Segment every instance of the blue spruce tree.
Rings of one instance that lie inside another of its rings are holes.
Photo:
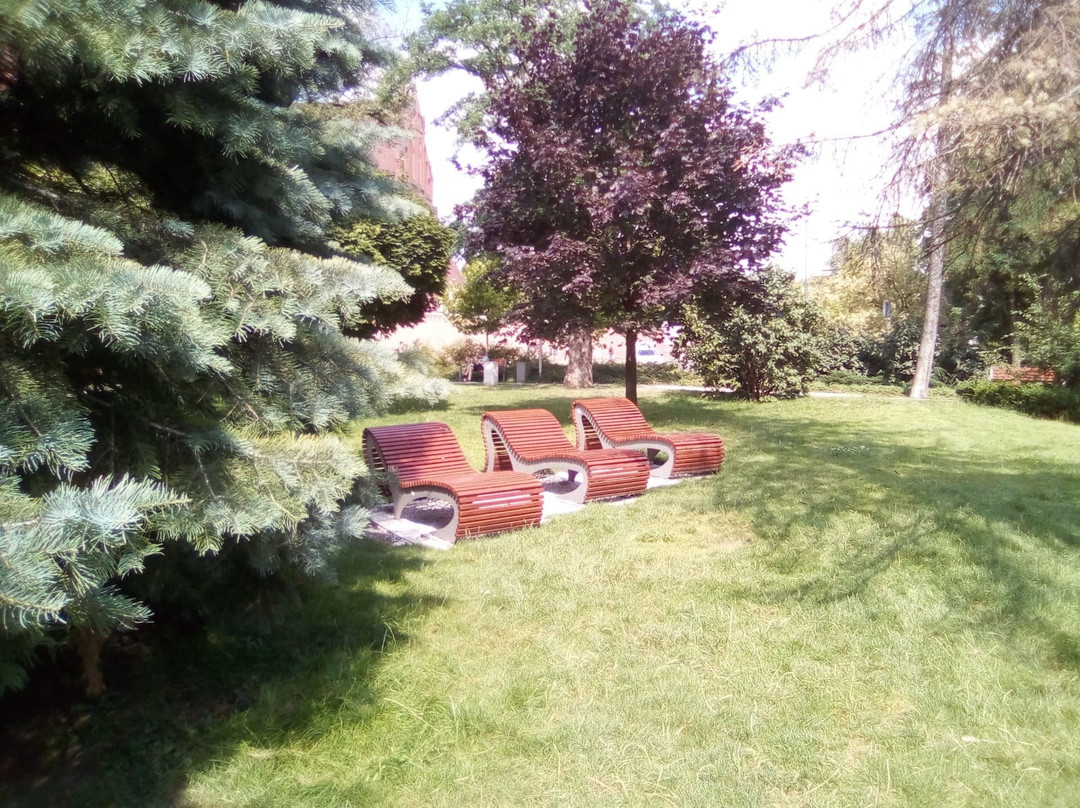
[[[361,219],[392,221],[420,211],[370,163],[371,146],[387,132],[370,121],[371,90],[390,58],[369,37],[372,9],[366,0],[258,0],[214,3],[201,0],[0,0],[0,692],[24,682],[26,662],[44,644],[72,644],[82,653],[91,690],[102,687],[95,658],[105,636],[148,619],[151,606],[176,598],[169,588],[221,583],[237,589],[235,576],[327,572],[335,550],[364,526],[362,464],[353,449],[333,433],[352,419],[385,410],[398,396],[436,398],[440,390],[378,345],[349,336],[370,331],[366,306],[410,295],[396,271],[344,257],[327,232]]]

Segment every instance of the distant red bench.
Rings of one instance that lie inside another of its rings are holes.
[[[539,524],[542,510],[542,485],[529,474],[510,471],[491,473],[476,472],[470,465],[449,426],[443,423],[429,422],[403,425],[365,428],[363,432],[363,447],[366,461],[370,469],[377,472],[391,472],[389,483],[395,518],[400,518],[404,507],[415,499],[428,498],[447,502],[454,506],[454,514],[449,524],[435,531],[436,536],[453,541],[460,537],[498,532]]]
[[[580,474],[582,483],[562,497],[575,502],[639,494],[646,489],[649,477],[648,462],[644,456],[632,451],[597,449],[583,451],[575,448],[567,437],[555,416],[542,408],[485,412],[482,417],[482,429],[487,447],[487,470],[512,469],[532,473],[553,469],[568,470],[571,480]]]
[[[1017,383],[1040,383],[1053,384],[1057,382],[1057,374],[1053,371],[1035,367],[1000,366],[990,366],[988,373],[988,380]]]
[[[724,443],[719,436],[709,433],[658,433],[649,424],[635,404],[621,397],[576,400],[571,407],[576,428],[579,448],[611,448],[630,449],[646,452],[652,463],[661,452],[667,456],[663,463],[652,465],[651,474],[664,478],[683,475],[713,473],[719,469],[725,457]]]

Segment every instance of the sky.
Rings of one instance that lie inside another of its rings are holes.
[[[785,191],[785,201],[794,208],[808,208],[810,213],[792,225],[785,245],[775,262],[801,279],[826,271],[834,239],[851,231],[850,227],[891,212],[897,204],[882,200],[888,180],[889,145],[881,138],[859,137],[886,128],[892,121],[890,68],[901,58],[901,43],[884,50],[858,52],[837,62],[823,86],[806,86],[817,49],[810,45],[800,54],[778,54],[769,71],[753,77],[736,76],[734,81],[740,100],[753,103],[769,95],[783,98],[781,106],[766,116],[767,131],[777,145],[799,141],[813,144],[812,154],[799,165]],[[765,38],[801,37],[831,29],[831,3],[826,0],[728,0],[723,4],[697,0],[684,0],[697,8],[687,8],[717,33],[716,52],[724,53],[745,42]],[[455,205],[468,201],[478,187],[478,179],[457,169],[452,162],[456,147],[454,133],[434,123],[449,106],[478,84],[464,74],[448,74],[419,83],[417,91],[421,112],[426,121],[426,143],[434,180],[434,202],[439,216],[450,218]],[[418,0],[399,0],[393,24],[403,31],[414,29],[422,20]],[[917,212],[915,201],[907,199],[901,209],[909,216]],[[467,163],[473,156],[465,152],[459,156]]]

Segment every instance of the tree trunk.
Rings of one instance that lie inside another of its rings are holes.
[[[625,397],[635,404],[637,403],[637,383],[638,377],[637,370],[636,347],[637,331],[629,328],[625,333],[626,348],[625,359]]]
[[[930,251],[926,304],[915,374],[909,396],[914,399],[926,399],[928,395],[938,336],[945,264],[945,218],[946,214],[945,195],[943,190],[939,189],[934,192],[934,197],[931,204]]]
[[[1015,313],[1018,307],[1015,283],[1010,291],[1010,301],[1009,318],[1012,366],[1019,367],[1023,360],[1023,353],[1021,341],[1016,329],[1016,322]]]
[[[563,385],[569,388],[585,388],[593,386],[592,365],[592,332],[585,327],[574,331],[570,337],[568,347],[568,365]]]
[[[930,254],[928,272],[926,305],[914,378],[909,396],[914,399],[924,399],[928,397],[930,383],[937,343],[945,270],[948,171],[945,162],[947,132],[942,124],[937,134],[936,152],[931,171],[930,236]],[[953,38],[948,35],[942,45],[940,87],[938,103],[942,104],[949,98],[953,53]]]
[[[72,631],[71,643],[80,659],[82,666],[83,681],[86,687],[86,695],[94,699],[104,694],[105,686],[100,663],[100,654],[108,635],[94,631],[88,628],[78,628]]]

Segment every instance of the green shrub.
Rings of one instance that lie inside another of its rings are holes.
[[[845,378],[865,381],[868,375],[868,370],[864,355],[868,351],[869,340],[864,336],[842,324],[831,324],[822,329],[822,347],[817,369],[818,374],[823,376],[839,374]]]
[[[682,368],[676,362],[659,362],[655,363],[638,363],[637,368],[638,384],[672,384],[701,385],[700,377]],[[618,362],[612,363],[595,363],[593,367],[593,378],[595,383],[602,384],[620,384],[625,382],[625,364]]]
[[[456,239],[456,233],[429,213],[391,222],[359,220],[337,229],[334,234],[343,252],[354,259],[366,260],[397,270],[412,288],[412,294],[401,300],[375,301],[365,306],[364,313],[367,324],[354,330],[364,336],[392,331],[399,326],[419,323],[432,307],[436,296],[443,294],[450,259]]]
[[[487,356],[492,360],[504,360],[507,366],[511,366],[519,360],[528,358],[526,353],[519,346],[497,343],[489,346],[486,351]]]
[[[715,388],[730,386],[741,396],[757,401],[770,398],[789,398],[804,394],[821,361],[824,340],[820,335],[822,316],[816,304],[806,299],[794,284],[791,274],[770,267],[760,275],[760,293],[751,300],[729,299],[710,311],[700,306],[689,306],[685,312],[684,329],[676,344],[677,353],[700,373],[705,385]]]
[[[956,392],[963,399],[979,404],[1015,410],[1036,417],[1067,420],[1080,423],[1080,393],[1068,388],[1037,383],[1031,384],[1020,384],[982,380],[968,380],[957,385]]]

